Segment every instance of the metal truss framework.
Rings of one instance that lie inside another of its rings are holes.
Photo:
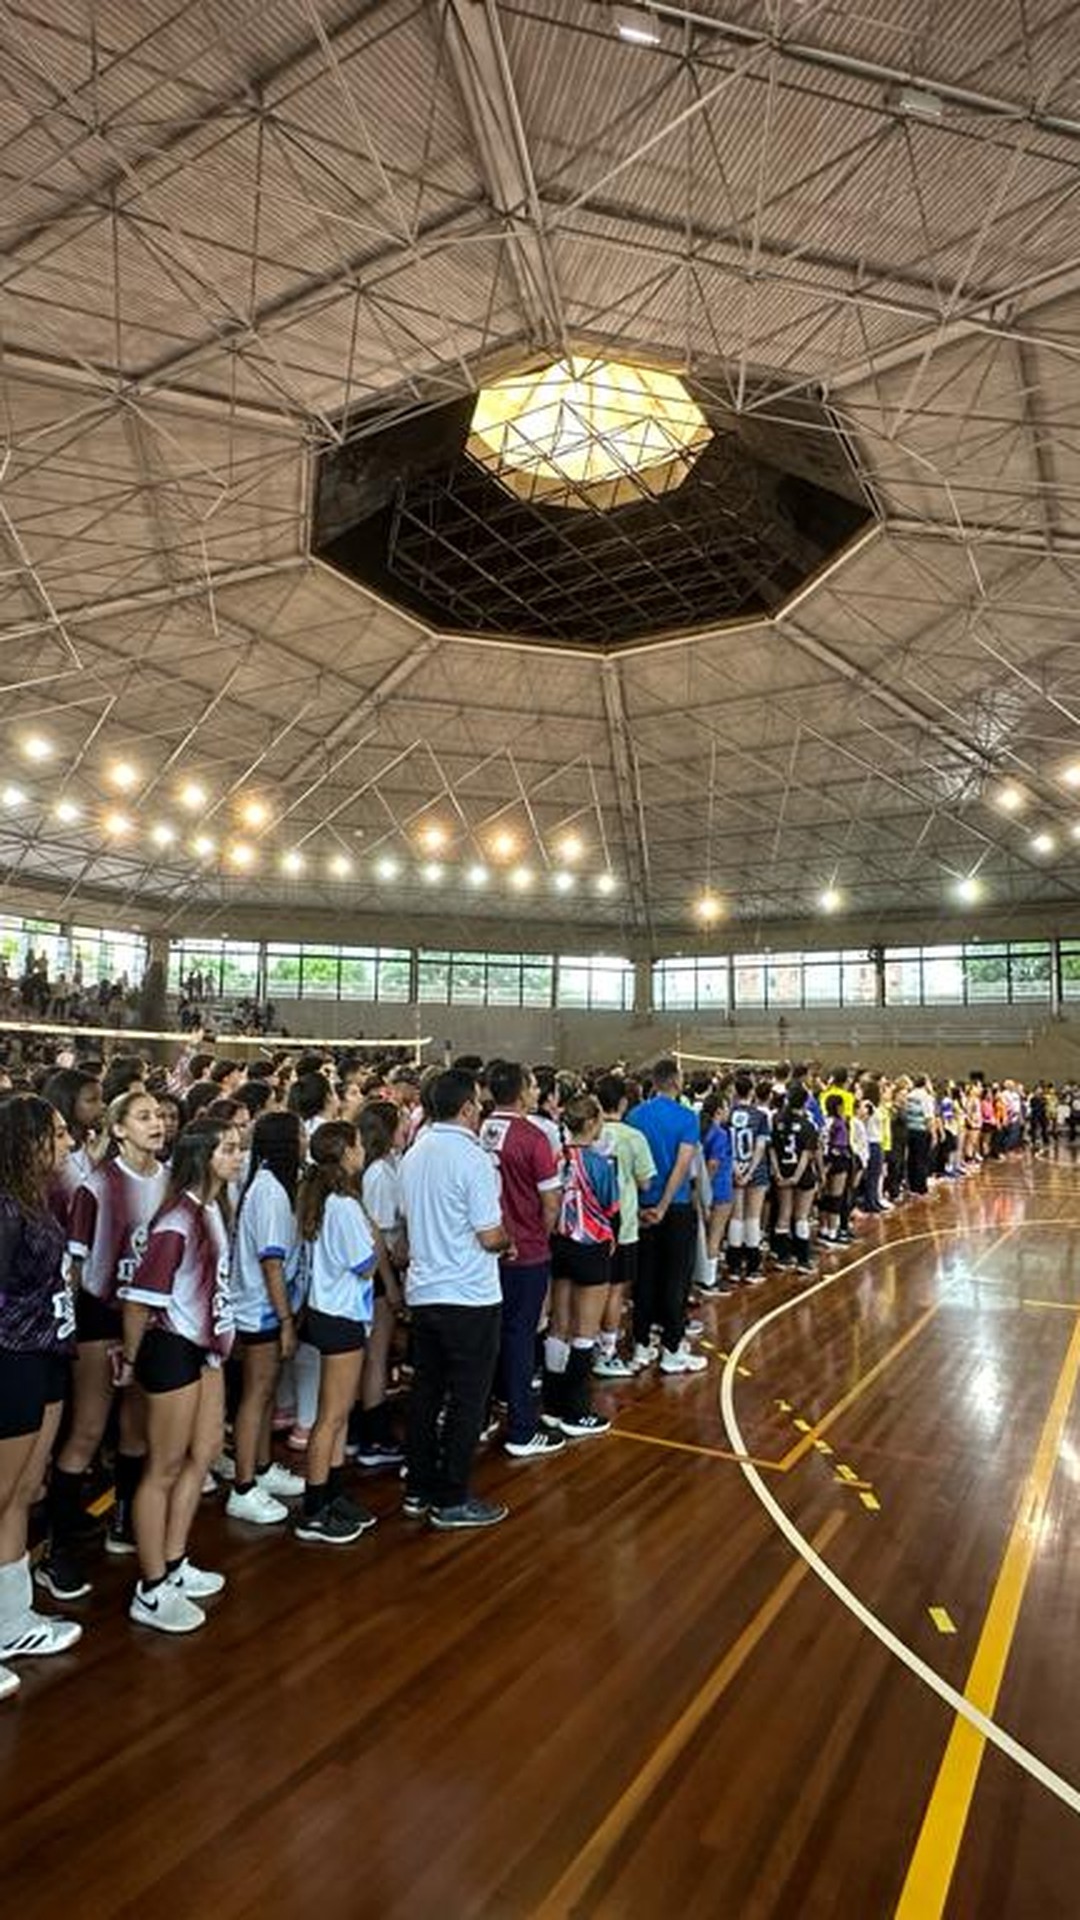
[[[900,910],[960,937],[977,924],[949,889],[975,874],[998,907],[1063,925],[1080,895],[1080,804],[1064,775],[1080,755],[1080,672],[1075,613],[1080,557],[1080,53],[1072,10],[1051,0],[965,0],[948,10],[897,0],[884,22],[844,6],[749,0],[734,19],[656,5],[657,46],[622,45],[600,0],[263,0],[34,5],[0,0],[0,782],[27,796],[0,811],[3,896],[93,918],[222,931],[237,913],[360,925],[380,913],[469,917],[465,875],[507,831],[534,880],[511,893],[493,867],[484,907],[527,929],[564,919],[568,942],[694,944],[690,902],[707,880],[746,935],[811,917],[823,888],[840,890],[861,933]],[[312,456],[359,431],[373,406],[402,423],[522,363],[577,348],[679,368],[741,419],[782,431],[805,395],[824,396],[876,515],[873,532],[769,620],[664,639],[616,659],[447,634],[393,610],[307,558]],[[226,845],[249,794],[271,806],[249,871],[192,856],[193,830]],[[128,840],[103,833],[110,764],[124,756],[140,770]],[[555,846],[573,828],[588,848],[574,893],[550,893]],[[447,835],[441,887],[422,878],[419,834],[437,820]],[[897,88],[914,82],[940,104],[932,119],[901,112]],[[205,817],[180,817],[175,790],[190,777],[208,789]],[[29,768],[20,747],[30,729],[53,741],[52,760]],[[1023,810],[1008,816],[994,803],[1003,781],[1018,786]],[[391,895],[374,864],[393,855],[402,868]],[[277,862],[290,848],[308,864],[289,878]],[[156,848],[148,830],[168,823],[180,837]]]

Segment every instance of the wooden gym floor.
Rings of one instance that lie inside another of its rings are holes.
[[[897,1213],[824,1265],[821,1284],[806,1290],[787,1277],[703,1308],[713,1360],[707,1377],[639,1380],[597,1396],[617,1430],[548,1462],[484,1457],[477,1484],[510,1500],[512,1518],[492,1534],[438,1537],[400,1518],[396,1477],[369,1476],[366,1495],[384,1518],[376,1534],[339,1552],[236,1526],[205,1501],[195,1555],[228,1571],[230,1585],[206,1630],[184,1642],[146,1635],[125,1620],[128,1563],[102,1563],[82,1645],[67,1657],[22,1665],[23,1691],[0,1709],[0,1877],[6,1911],[22,1920],[116,1916],[372,1920],[797,1920],[1062,1920],[1080,1913],[1080,1687],[1078,1482],[1080,1478],[1080,1170],[1064,1146],[1053,1160],[1003,1162]]]

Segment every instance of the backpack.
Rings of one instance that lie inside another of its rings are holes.
[[[560,1236],[585,1245],[611,1246],[615,1237],[610,1215],[617,1209],[617,1192],[614,1203],[597,1193],[583,1149],[568,1145],[564,1150],[560,1206],[555,1231]],[[611,1163],[590,1155],[608,1175],[607,1186],[611,1187]]]

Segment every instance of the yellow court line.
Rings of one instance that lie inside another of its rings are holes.
[[[538,1907],[533,1908],[533,1920],[566,1920],[621,1844],[635,1819],[646,1805],[795,1592],[810,1568],[801,1559],[790,1567],[652,1753]],[[843,1515],[836,1513],[829,1516],[811,1543],[815,1551],[823,1552],[843,1522]]]
[[[1080,1312],[1080,1303],[1075,1303],[1047,1300],[1024,1298],[1021,1303],[1024,1307],[1059,1310],[1074,1312]]]
[[[741,1464],[748,1463],[764,1470],[779,1471],[778,1463],[757,1458],[751,1455],[698,1444],[689,1443],[612,1426],[611,1437],[626,1439],[659,1447]]]
[[[966,1700],[989,1718],[993,1714],[1039,1538],[1062,1438],[1080,1369],[1080,1321],[1072,1334],[997,1579],[964,1691]],[[938,1920],[945,1907],[985,1748],[985,1737],[965,1719],[957,1717],[942,1760],[893,1920]]]
[[[802,1437],[777,1463],[781,1471],[786,1473],[814,1446],[816,1441],[853,1405],[881,1374],[913,1341],[939,1310],[941,1303],[935,1301],[865,1375],[817,1422]]]

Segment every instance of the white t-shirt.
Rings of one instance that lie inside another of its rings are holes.
[[[314,1242],[303,1243],[302,1251],[307,1257],[309,1307],[326,1314],[370,1325],[374,1316],[373,1276],[376,1262],[374,1243],[360,1202],[350,1195],[331,1193],[326,1200],[320,1230]]]
[[[270,1299],[261,1263],[265,1259],[277,1259],[286,1264],[297,1237],[292,1206],[283,1185],[265,1165],[257,1171],[242,1201],[233,1245],[230,1287],[237,1327],[245,1332],[268,1331],[277,1328],[280,1322]]]
[[[498,1305],[501,1300],[497,1255],[484,1250],[476,1233],[501,1227],[497,1169],[474,1134],[458,1124],[439,1122],[424,1130],[403,1158],[401,1176],[411,1258],[405,1294],[410,1307],[440,1304],[476,1306]]]

